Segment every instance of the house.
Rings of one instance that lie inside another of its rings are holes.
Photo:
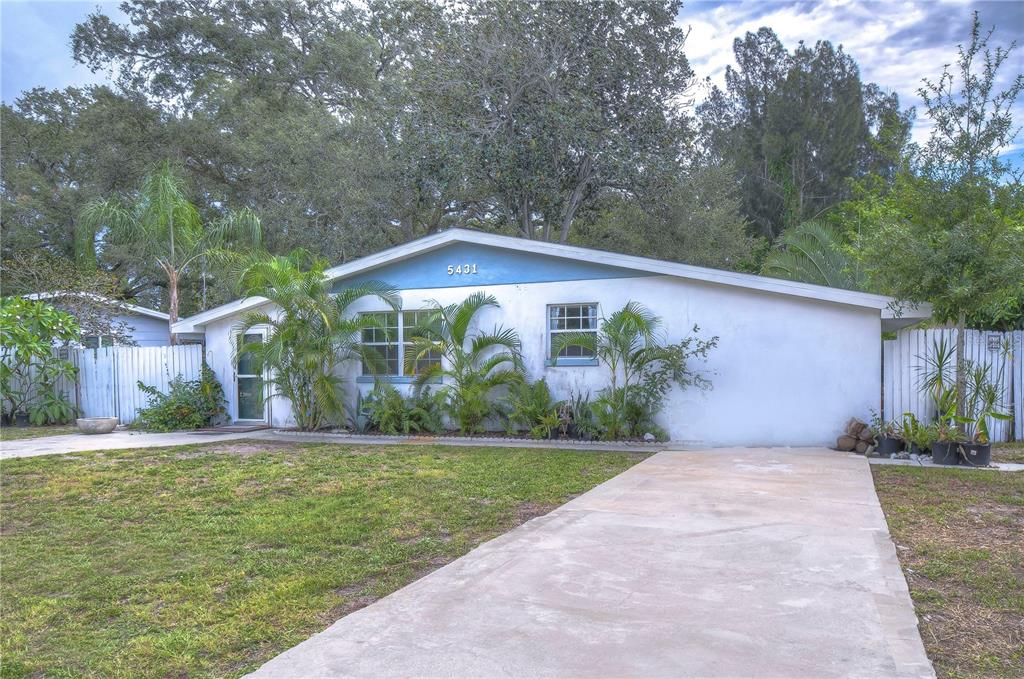
[[[83,333],[82,344],[85,348],[94,348],[119,345],[140,346],[166,346],[170,344],[169,316],[163,312],[86,292],[50,292],[25,295],[26,299],[44,300],[77,316],[87,315],[91,318],[78,318]],[[94,316],[103,315],[103,326],[112,329],[114,334],[102,334],[102,330],[94,327]]]
[[[382,280],[400,289],[404,310],[387,318],[397,334],[389,349],[400,358],[386,380],[407,386],[412,378],[401,374],[403,330],[418,311],[429,307],[432,300],[449,305],[480,289],[495,295],[502,307],[484,311],[480,322],[485,329],[497,324],[516,328],[522,340],[525,366],[530,379],[546,378],[556,397],[564,398],[574,391],[594,394],[608,383],[606,368],[585,356],[551,362],[552,339],[567,318],[570,326],[596,330],[597,320],[634,300],[661,316],[667,341],[678,342],[698,324],[704,337],[719,336],[719,344],[702,367],[714,386],[708,391],[674,389],[659,420],[673,440],[704,445],[818,445],[831,443],[849,416],[867,417],[870,409],[879,409],[881,389],[881,335],[929,316],[928,309],[910,310],[898,318],[888,297],[797,282],[452,228],[327,270],[336,289],[366,280]],[[283,427],[293,423],[288,403],[279,398],[255,399],[263,386],[262,376],[238,372],[233,352],[234,328],[244,313],[261,307],[273,314],[266,299],[257,297],[237,300],[179,321],[174,327],[176,333],[206,333],[206,359],[226,390],[230,415],[238,421],[262,421]],[[348,369],[351,384],[365,394],[375,381],[353,362]],[[387,308],[377,300],[361,300],[358,312],[382,312]]]

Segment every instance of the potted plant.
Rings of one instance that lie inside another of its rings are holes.
[[[1002,420],[1011,420],[1011,415],[1001,412],[997,409],[1000,398],[999,388],[994,382],[988,379],[986,375],[975,378],[971,395],[969,416],[955,419],[959,422],[966,425],[971,434],[969,440],[961,446],[965,462],[972,466],[989,466],[991,462],[991,444],[987,420],[990,418]]]
[[[931,428],[931,449],[933,463],[940,465],[958,465],[962,445],[966,437],[952,422],[940,419]]]
[[[914,414],[910,412],[906,412],[903,416],[903,422],[900,431],[901,437],[907,450],[912,454],[917,455],[923,455],[928,451],[931,438],[931,434],[928,427],[919,421]]]
[[[884,421],[880,415],[876,412],[872,410],[871,427],[871,431],[875,439],[876,445],[875,453],[880,456],[887,457],[902,450],[902,442],[898,435],[899,427],[895,421]]]

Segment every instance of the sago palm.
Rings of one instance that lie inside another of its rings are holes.
[[[228,214],[204,226],[197,207],[188,200],[186,183],[174,170],[169,162],[165,162],[146,175],[134,200],[127,204],[114,199],[88,202],[80,216],[89,233],[108,228],[115,236],[128,240],[135,250],[154,260],[167,277],[169,326],[179,319],[179,281],[198,260],[229,244],[246,247],[259,246],[262,236],[261,225],[256,215],[247,209]],[[171,332],[171,343],[176,344],[176,336]]]
[[[415,374],[414,384],[418,390],[433,379],[445,381],[439,391],[445,395],[450,416],[458,421],[461,432],[482,432],[484,420],[496,411],[491,398],[494,389],[522,380],[521,341],[515,329],[496,326],[489,333],[475,329],[474,318],[487,307],[501,307],[493,296],[482,292],[475,292],[460,303],[443,306],[432,300],[433,308],[424,321],[411,331],[410,347],[405,356],[406,368]],[[442,361],[430,363],[416,373],[417,360],[439,355]]]
[[[369,281],[332,293],[324,274],[328,262],[310,256],[302,250],[287,255],[254,257],[235,269],[240,288],[246,296],[262,296],[277,306],[277,310],[248,312],[233,329],[239,339],[237,349],[238,355],[249,352],[258,365],[269,367],[269,381],[277,394],[289,399],[298,429],[317,430],[331,423],[341,423],[348,420],[344,395],[344,379],[339,375],[343,363],[356,360],[374,361],[378,357],[360,343],[361,330],[377,327],[378,321],[371,315],[352,314],[350,308],[357,300],[370,296],[379,298],[394,310],[401,309],[400,296],[393,287],[378,281]],[[246,332],[258,327],[267,328],[266,341],[246,343],[244,339]]]

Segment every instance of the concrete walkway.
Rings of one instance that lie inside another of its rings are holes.
[[[721,449],[710,451],[660,453],[560,508],[486,544],[436,572],[347,617],[271,661],[250,676],[262,678],[373,677],[934,677],[919,636],[913,609],[874,489],[867,460],[822,449]]]
[[[4,459],[103,450],[109,450],[187,445],[240,439],[265,438],[269,432],[263,431],[227,434],[196,434],[185,432],[163,433],[148,433],[124,430],[119,430],[108,434],[87,435],[78,433],[63,435],[7,441],[0,441],[0,460]]]

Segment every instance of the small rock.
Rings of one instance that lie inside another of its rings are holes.
[[[653,442],[657,439],[656,438],[652,433],[648,432],[644,434],[643,439],[646,442]]]

